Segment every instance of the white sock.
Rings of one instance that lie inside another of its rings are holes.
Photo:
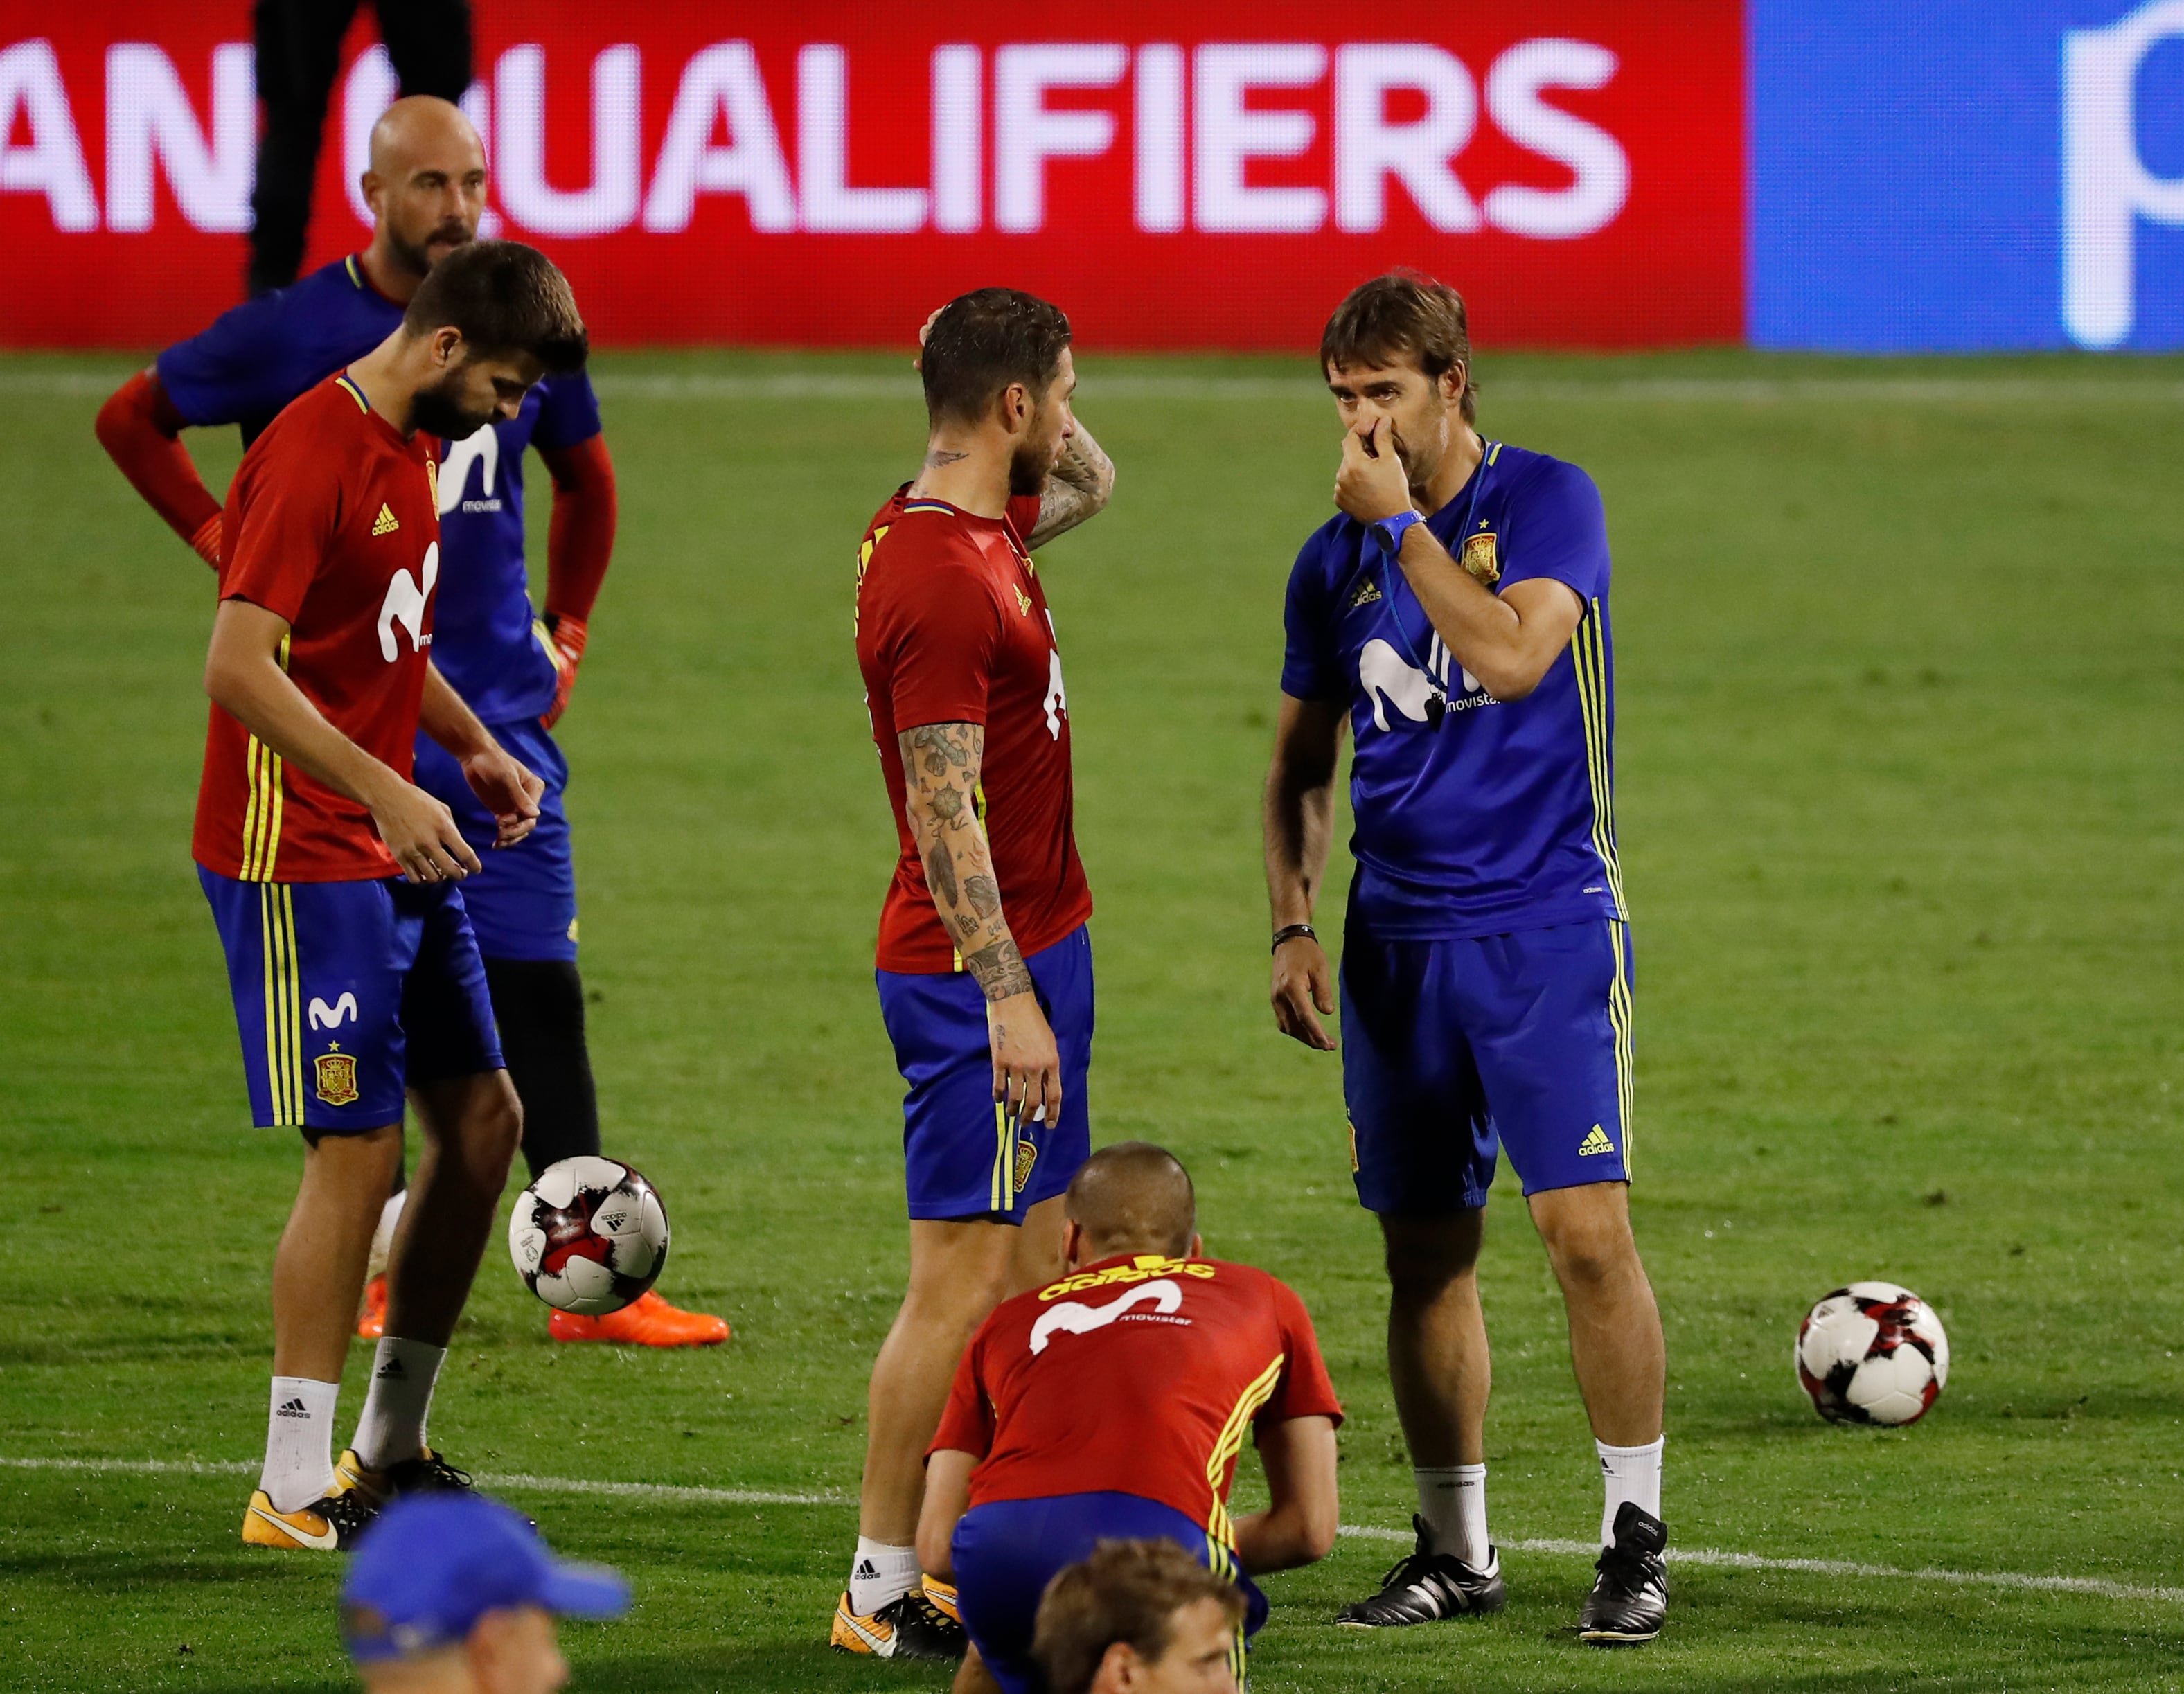
[[[267,1445],[259,1486],[269,1495],[276,1512],[294,1512],[332,1494],[336,1485],[332,1446],[333,1419],[340,1384],[276,1375],[271,1379]]]
[[[859,1536],[849,1586],[851,1609],[856,1615],[868,1617],[920,1585],[922,1574],[915,1546],[895,1546]]]
[[[377,1342],[370,1384],[353,1444],[364,1465],[374,1469],[418,1456],[425,1446],[426,1421],[432,1391],[446,1349],[427,1344],[387,1335]]]
[[[1485,1570],[1492,1556],[1487,1530],[1485,1492],[1486,1466],[1480,1464],[1413,1468],[1420,1514],[1428,1527],[1431,1552],[1451,1555],[1476,1569]]]
[[[407,1187],[390,1195],[383,1206],[370,1245],[366,1276],[367,1282],[387,1273],[394,1233],[406,1201],[408,1191]]]
[[[1643,1446],[1621,1447],[1595,1441],[1602,1468],[1605,1495],[1601,1533],[1602,1549],[1613,1544],[1613,1523],[1618,1509],[1624,1502],[1633,1502],[1651,1516],[1659,1518],[1663,1460],[1665,1436]]]

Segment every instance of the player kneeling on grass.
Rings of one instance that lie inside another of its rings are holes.
[[[1243,1639],[1265,1619],[1266,1602],[1247,1575],[1312,1563],[1330,1550],[1337,1530],[1336,1426],[1341,1417],[1306,1309],[1293,1290],[1262,1271],[1203,1257],[1190,1177],[1167,1151],[1145,1143],[1120,1143],[1093,1154],[1064,1197],[1067,1275],[999,1306],[967,1349],[930,1453],[917,1551],[928,1575],[953,1580],[971,1649],[954,1685],[957,1694],[999,1688],[1013,1694],[1035,1690],[1034,1621],[1055,1574],[1113,1539],[1164,1539],[1242,1593],[1249,1610],[1230,1627],[1240,1681]],[[1268,1509],[1232,1520],[1226,1501],[1246,1433],[1256,1440],[1272,1500]]]
[[[1245,1594],[1167,1540],[1105,1541],[1089,1559],[1064,1569],[1049,1585],[1038,1612],[1032,1655],[1045,1676],[1046,1694],[1239,1694],[1238,1644],[1247,1614]]]
[[[541,254],[515,242],[461,246],[425,278],[393,335],[284,410],[243,457],[224,518],[220,599],[204,677],[212,707],[192,847],[225,950],[255,1123],[303,1133],[304,1173],[273,1268],[274,1374],[265,1468],[242,1525],[245,1541],[281,1548],[345,1549],[393,1494],[468,1485],[425,1445],[426,1413],[446,1347],[470,1289],[521,1132],[521,1110],[502,1061],[483,967],[457,883],[480,865],[448,806],[410,780],[420,727],[455,759],[506,847],[527,836],[538,817],[541,781],[498,743],[427,660],[439,560],[434,437],[458,437],[518,410],[543,375],[582,368],[588,339],[567,281]],[[414,1196],[393,1251],[387,1318],[352,1452],[333,1463],[331,1428],[371,1238],[400,1160],[405,1093],[425,1136]]]
[[[569,1668],[558,1647],[556,1616],[603,1619],[620,1615],[628,1605],[627,1585],[612,1570],[555,1561],[531,1524],[505,1505],[473,1493],[427,1496],[399,1502],[387,1510],[351,1563],[342,1588],[341,1619],[344,1641],[370,1694],[552,1694],[569,1680]]]

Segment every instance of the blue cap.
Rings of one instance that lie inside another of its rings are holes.
[[[358,1663],[404,1658],[463,1641],[487,1612],[537,1606],[560,1615],[598,1619],[618,1616],[628,1605],[628,1585],[610,1569],[556,1561],[529,1521],[505,1505],[475,1492],[441,1491],[401,1496],[379,1515],[349,1564],[341,1597],[341,1624],[346,1647]]]

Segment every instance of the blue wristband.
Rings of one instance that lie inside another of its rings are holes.
[[[1423,515],[1413,509],[1401,512],[1371,525],[1369,532],[1373,540],[1390,559],[1398,556],[1405,535],[1410,527],[1424,521]]]

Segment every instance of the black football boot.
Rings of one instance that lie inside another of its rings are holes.
[[[1663,1624],[1669,1596],[1664,1557],[1667,1533],[1663,1523],[1628,1500],[1618,1507],[1613,1526],[1614,1542],[1597,1558],[1596,1583],[1583,1608],[1580,1622],[1580,1640],[1604,1648],[1641,1645],[1656,1638]]]
[[[1339,1624],[1357,1628],[1398,1627],[1462,1616],[1497,1613],[1506,1603],[1506,1585],[1502,1576],[1497,1550],[1490,1550],[1488,1567],[1479,1570],[1451,1555],[1431,1552],[1429,1530],[1422,1518],[1413,1517],[1417,1547],[1385,1574],[1377,1594],[1342,1608],[1335,1620]]]

